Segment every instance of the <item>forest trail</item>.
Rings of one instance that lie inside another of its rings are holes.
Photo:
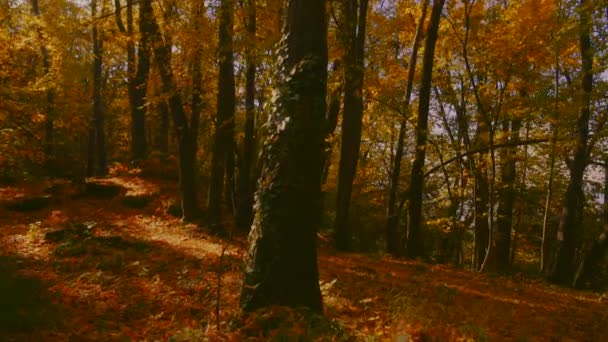
[[[239,341],[243,338],[243,331],[228,332],[228,325],[237,315],[245,237],[237,236],[231,241],[211,236],[195,225],[185,225],[165,212],[176,191],[174,183],[117,177],[113,180],[127,188],[127,193],[153,194],[152,200],[141,208],[126,207],[123,196],[108,198],[74,196],[73,185],[58,186],[47,208],[24,213],[6,210],[5,204],[17,197],[41,193],[49,185],[42,183],[0,188],[0,302],[5,309],[0,315],[0,338],[6,341],[40,340],[57,341],[167,340],[216,339]],[[536,341],[547,340],[582,341],[600,341],[608,339],[608,298],[604,295],[556,287],[539,280],[481,274],[440,265],[358,254],[337,253],[321,245],[319,262],[326,315],[359,338],[370,340],[394,340],[400,336],[433,341],[490,340]],[[221,274],[220,331],[216,331],[216,303],[219,273]]]

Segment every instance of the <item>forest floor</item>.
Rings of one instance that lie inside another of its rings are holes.
[[[130,193],[149,194],[151,200],[130,206],[122,196],[93,197],[77,195],[73,185],[54,185],[41,182],[0,188],[0,341],[120,341],[263,340],[278,339],[282,340],[451,341],[545,341],[608,341],[608,296],[602,294],[565,289],[520,276],[507,277],[482,274],[441,265],[358,254],[337,253],[325,246],[320,248],[319,261],[326,320],[306,318],[301,312],[274,308],[245,319],[239,316],[238,300],[241,283],[242,259],[247,239],[242,235],[229,240],[211,236],[197,226],[184,224],[165,212],[175,193],[175,183],[117,177],[111,180],[128,188]],[[44,189],[52,193],[48,207],[28,212],[8,211],[5,204],[17,199],[43,193]]]

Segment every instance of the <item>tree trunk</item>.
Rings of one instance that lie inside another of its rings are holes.
[[[235,92],[233,46],[233,19],[234,5],[233,0],[222,0],[219,10],[219,65],[217,109],[210,180],[208,203],[208,215],[210,227],[214,230],[218,231],[222,229],[222,193],[231,194],[230,185],[230,175],[233,175],[234,170],[227,170],[230,166],[234,167],[233,140],[234,128]],[[231,198],[225,199],[231,201]]]
[[[510,256],[511,240],[513,221],[513,212],[515,197],[516,164],[515,155],[517,150],[516,146],[511,148],[503,148],[501,152],[502,161],[501,182],[502,187],[500,191],[497,213],[496,233],[494,234],[495,256],[488,268],[501,272],[506,272],[510,266]],[[503,124],[503,133],[507,135],[510,143],[517,144],[519,140],[519,131],[521,127],[521,119],[514,119],[512,120],[506,120]]]
[[[107,174],[107,166],[105,148],[104,115],[102,96],[102,80],[103,58],[103,43],[98,25],[95,22],[92,27],[93,53],[94,60],[93,63],[93,109],[90,132],[88,158],[89,164],[87,168],[89,175],[102,176]],[[97,14],[97,0],[92,0],[91,5],[91,13],[93,19]]]
[[[133,160],[140,160],[145,157],[146,149],[146,138],[145,119],[147,108],[145,101],[147,90],[147,85],[150,68],[150,40],[153,11],[151,3],[147,1],[139,1],[139,25],[140,37],[137,52],[137,69],[133,81],[134,85],[131,91],[131,113],[132,117],[131,128],[132,140],[131,144]]]
[[[547,268],[549,256],[549,248],[550,244],[548,240],[551,235],[549,233],[549,212],[551,204],[551,200],[553,195],[553,187],[555,170],[556,148],[558,133],[558,125],[553,123],[552,129],[551,152],[549,166],[549,178],[547,186],[547,192],[545,201],[542,231],[542,238],[540,254],[540,270],[541,274],[545,274]],[[554,118],[555,120],[559,119],[559,55],[556,53],[555,80],[555,97],[554,101],[555,107]]]
[[[200,118],[203,106],[203,101],[202,97],[203,91],[202,63],[203,53],[203,46],[202,41],[196,41],[195,44],[190,66],[192,78],[192,92],[190,125],[191,137],[193,144],[192,154],[193,152],[195,161],[198,148],[198,139],[200,122]],[[194,33],[198,35],[202,34],[201,26],[201,22],[204,18],[204,1],[193,3],[192,15]]]
[[[364,72],[364,59],[367,9],[369,0],[342,0],[340,2],[343,18],[344,37],[342,38],[345,50],[344,61],[344,101],[341,148],[338,176],[338,182],[334,241],[336,248],[348,251],[351,247],[351,234],[348,228],[349,211],[353,185],[360,149],[363,111],[363,99],[362,95]]]
[[[583,179],[588,157],[588,145],[589,125],[591,113],[591,100],[593,84],[593,53],[590,34],[591,26],[591,2],[587,0],[581,0],[579,12],[580,28],[579,40],[582,63],[582,96],[579,114],[576,125],[577,131],[576,144],[572,161],[569,163],[570,179],[564,198],[563,209],[558,228],[557,239],[557,255],[555,264],[548,280],[565,285],[572,284],[574,273],[574,262],[577,237],[581,234],[580,229],[582,219],[583,197]]]
[[[402,240],[399,235],[399,221],[400,213],[396,203],[399,187],[399,182],[403,155],[405,143],[405,137],[407,120],[404,116],[401,121],[390,184],[386,229],[387,251],[392,255],[397,256],[401,254],[402,250],[401,242]],[[406,92],[405,97],[405,115],[409,114],[411,97],[412,93],[418,53],[423,34],[423,28],[429,1],[430,0],[424,0],[422,10],[414,40],[408,68],[408,75]]]
[[[51,86],[48,86],[46,97],[45,129],[44,144],[44,150],[47,168],[51,167],[51,162],[54,157],[54,122],[55,100],[55,92]],[[37,27],[38,33],[41,40],[40,50],[42,58],[43,70],[45,77],[49,76],[51,69],[51,64],[48,50],[42,39],[42,33],[40,27]],[[39,0],[31,0],[31,11],[34,16],[40,17]]]
[[[325,118],[323,131],[324,137],[324,141],[321,167],[322,171],[322,177],[321,184],[324,185],[326,183],[329,172],[330,164],[330,160],[332,152],[332,145],[331,140],[336,129],[342,100],[342,95],[344,88],[343,78],[341,77],[342,63],[338,58],[333,62],[332,71],[332,75],[338,76],[337,84],[333,88],[328,96],[328,106]]]
[[[481,269],[481,267],[486,256],[490,236],[489,231],[488,215],[489,197],[489,189],[486,175],[477,168],[475,178],[475,189],[474,196],[475,204],[474,208],[475,212],[474,223],[474,235],[475,239],[474,248],[474,265],[477,270]]]
[[[408,206],[409,218],[407,241],[407,252],[408,256],[413,258],[423,256],[424,252],[421,228],[422,224],[422,211],[424,176],[424,168],[426,153],[426,148],[428,137],[428,120],[430,101],[435,46],[437,39],[439,26],[444,0],[434,0],[426,39],[423,60],[422,79],[419,94],[419,100],[418,117],[416,131],[416,148],[414,160],[412,166],[409,194],[410,201]]]
[[[162,90],[165,94],[169,94],[168,103],[169,109],[172,116],[177,136],[179,156],[179,186],[181,198],[183,220],[187,221],[191,221],[197,217],[199,213],[198,202],[196,193],[195,170],[194,168],[196,160],[195,152],[195,143],[193,139],[192,132],[183,106],[181,97],[176,86],[170,63],[171,48],[163,38],[152,12],[150,12],[149,22],[150,24],[150,41],[154,51],[154,55],[162,83]],[[151,6],[151,0],[141,0],[139,6]]]
[[[249,239],[251,243],[248,252],[241,296],[241,306],[246,312],[272,305],[281,305],[293,307],[306,307],[322,313],[322,300],[319,286],[316,247],[316,230],[320,218],[322,134],[322,127],[326,109],[327,56],[326,0],[290,0],[280,53],[284,57],[280,71],[279,93],[275,100],[273,113],[269,120],[269,135],[264,145],[263,168],[256,197],[255,215]]]
[[[603,218],[603,231],[598,238],[592,245],[585,255],[577,271],[574,279],[573,286],[580,289],[586,287],[591,284],[593,288],[593,273],[597,270],[600,263],[605,257],[608,250],[608,160],[605,160],[604,171]]]
[[[158,104],[159,116],[160,120],[158,134],[157,138],[158,140],[158,147],[160,152],[163,157],[167,157],[169,153],[169,141],[170,119],[170,111],[167,104],[165,100],[161,100]]]
[[[171,117],[171,113],[166,99],[165,98],[168,94],[163,93],[162,88],[161,91],[162,98],[158,105],[160,123],[159,121],[158,142],[158,146],[161,153],[163,157],[167,157],[169,153],[169,137]],[[171,47],[173,44],[173,40],[171,35],[165,34],[163,38],[166,45]],[[171,53],[168,57],[167,64],[172,66],[172,56]],[[194,107],[197,105],[195,103],[192,108],[194,115],[199,109]],[[199,76],[193,75],[193,81]]]
[[[255,55],[256,23],[256,5],[254,0],[247,0],[247,28],[248,42],[246,53],[246,64],[247,66],[245,78],[245,128],[242,152],[241,155],[238,183],[238,193],[237,197],[238,203],[235,218],[235,223],[238,228],[246,231],[250,228],[253,217],[253,195],[255,187],[255,183],[252,176],[252,170],[255,163],[255,101],[256,91],[255,86],[256,66]]]

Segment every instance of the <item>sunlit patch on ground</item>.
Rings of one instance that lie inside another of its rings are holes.
[[[68,190],[47,208],[27,213],[10,212],[0,208],[0,268],[6,280],[0,284],[5,297],[13,295],[13,312],[0,321],[1,340],[166,340],[173,336],[175,340],[259,340],[298,336],[379,340],[411,339],[464,340],[544,340],[552,338],[570,340],[599,340],[606,336],[608,321],[608,302],[599,295],[554,287],[537,280],[493,276],[455,269],[451,267],[389,258],[337,253],[324,248],[320,252],[321,287],[324,297],[325,312],[331,323],[308,313],[269,309],[241,322],[240,329],[230,330],[240,318],[238,307],[245,239],[241,236],[231,241],[211,236],[197,225],[187,225],[165,213],[163,205],[175,195],[175,187],[134,178],[114,177],[110,181],[138,194],[155,194],[153,200],[143,208],[131,208],[114,198],[71,198]],[[0,189],[1,196],[24,195],[40,187]],[[25,315],[31,318],[22,325],[15,325],[14,316]],[[56,313],[40,316],[35,312]]]

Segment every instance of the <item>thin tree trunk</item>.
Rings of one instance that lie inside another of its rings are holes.
[[[202,58],[202,48],[201,41],[197,41],[193,44],[193,53],[189,62],[189,70],[192,77],[191,101],[190,106],[191,110],[190,125],[192,132],[192,139],[194,142],[194,155],[198,150],[198,133],[200,117],[202,109],[202,71],[193,69],[196,67],[195,60],[199,60],[199,65]],[[169,153],[171,116],[166,98],[168,94],[161,94],[162,98],[159,104],[159,117],[158,146],[162,158],[168,157]],[[162,4],[163,8],[163,22],[169,23],[175,20],[176,13],[178,12],[177,5],[175,0],[163,0]],[[191,21],[193,21],[193,28],[196,32],[200,32],[200,25],[203,18],[203,13],[197,13],[199,10],[204,12],[204,1],[192,3]],[[173,49],[173,37],[170,32],[164,32],[163,38],[166,45]],[[173,62],[172,54],[169,54],[167,63],[171,66]],[[198,87],[198,93],[201,94],[197,97],[193,96]],[[201,83],[197,85],[199,78]],[[199,75],[195,75],[198,71]]]
[[[218,231],[222,230],[222,212],[223,192],[227,196],[226,201],[232,201],[232,190],[230,178],[234,171],[228,168],[234,168],[233,138],[234,126],[235,96],[234,65],[233,48],[232,40],[233,36],[233,17],[234,7],[233,0],[222,0],[219,10],[219,71],[218,82],[217,113],[215,123],[215,128],[208,203],[208,213],[209,223],[212,229]]]
[[[197,41],[195,44],[194,50],[190,67],[192,78],[192,91],[190,127],[193,145],[192,153],[194,154],[194,160],[196,160],[196,156],[198,149],[198,139],[201,113],[204,104],[202,99],[203,91],[202,65],[203,51],[203,46],[202,41]],[[196,35],[202,34],[201,23],[204,17],[204,2],[200,2],[194,2],[192,11],[193,29]]]
[[[407,125],[407,118],[403,117],[401,121],[400,126],[390,185],[386,227],[387,252],[397,257],[402,251],[401,241],[403,240],[399,237],[399,223],[400,211],[397,206],[397,196],[399,188],[399,182],[401,170],[401,165],[404,151],[405,141],[405,136]],[[418,51],[423,37],[423,28],[429,1],[425,0],[422,5],[422,10],[412,47],[408,69],[408,75],[405,99],[405,115],[409,114],[411,97],[413,89],[414,77],[416,68]]]
[[[47,168],[51,167],[51,162],[54,157],[54,123],[55,101],[55,91],[49,84],[46,94],[46,109],[44,127],[45,127],[44,146],[45,157],[47,165]],[[38,35],[41,39],[40,45],[41,43],[40,49],[42,60],[44,76],[46,77],[50,75],[51,65],[48,49],[42,40],[42,33],[40,27],[37,26]],[[31,11],[34,16],[41,17],[38,0],[31,0]]]
[[[279,51],[282,56],[281,79],[273,114],[269,119],[269,135],[264,147],[263,168],[256,197],[255,216],[249,239],[251,243],[247,254],[244,281],[241,294],[241,307],[246,311],[273,305],[281,305],[293,307],[306,307],[322,313],[322,299],[319,285],[316,250],[316,231],[320,218],[322,139],[322,127],[326,110],[327,52],[326,0],[289,0],[287,20],[283,34],[282,47]]]
[[[247,0],[247,33],[249,42],[247,46],[246,56],[245,95],[245,128],[242,155],[240,166],[238,183],[239,187],[237,199],[238,203],[235,219],[235,223],[238,228],[246,231],[250,229],[253,217],[253,194],[255,187],[255,183],[252,176],[252,170],[255,163],[255,103],[256,91],[255,87],[256,77],[255,43],[256,35],[256,5],[254,0]]]
[[[513,265],[515,257],[518,240],[518,235],[520,235],[522,220],[527,210],[527,201],[522,199],[527,197],[527,186],[526,186],[528,170],[528,157],[529,159],[528,145],[525,145],[524,150],[524,157],[522,163],[522,175],[519,192],[520,201],[518,210],[517,221],[514,228],[512,246],[511,244],[510,261],[510,265]],[[530,121],[527,121],[525,131],[526,129],[525,138],[526,142],[529,138],[530,130]]]
[[[126,28],[122,19],[122,6],[120,0],[114,0],[115,10],[115,19],[120,32],[127,37],[127,86],[129,103],[132,119],[132,140],[133,139],[131,147],[133,152],[135,149],[135,140],[134,129],[135,121],[133,119],[137,114],[137,102],[136,97],[138,96],[136,82],[135,84],[136,70],[136,65],[135,60],[136,56],[135,51],[135,45],[133,41],[133,0],[126,0]]]
[[[409,194],[410,201],[408,206],[409,218],[408,230],[406,247],[408,256],[413,258],[423,256],[425,251],[424,250],[422,236],[422,210],[424,175],[424,168],[426,153],[426,147],[428,139],[428,119],[430,103],[435,46],[438,36],[438,32],[444,0],[434,0],[426,39],[423,60],[422,79],[419,94],[419,100],[418,115],[416,131],[416,148],[414,160],[412,166]]]
[[[351,234],[348,228],[349,211],[353,185],[355,177],[360,148],[363,112],[363,99],[362,95],[364,72],[364,59],[367,11],[368,5],[368,0],[343,0],[339,3],[342,4],[344,36],[343,41],[346,51],[344,58],[344,104],[342,126],[342,135],[340,159],[338,175],[338,185],[337,194],[334,243],[339,250],[349,250],[351,246]]]
[[[475,189],[474,193],[475,209],[475,229],[474,264],[478,270],[482,270],[484,262],[490,252],[491,227],[493,211],[491,207],[491,201],[495,171],[493,135],[492,122],[482,102],[479,90],[479,86],[476,82],[468,57],[468,42],[471,25],[471,14],[474,2],[464,1],[465,9],[465,37],[463,43],[463,54],[466,70],[468,74],[478,108],[477,119],[476,145],[478,149],[491,152],[492,174],[492,180],[488,182],[487,170],[484,167],[474,166],[472,170],[475,176]],[[480,153],[480,162],[487,158],[486,153]],[[490,144],[485,144],[486,140]]]
[[[147,108],[145,101],[147,92],[147,86],[150,67],[150,46],[151,24],[153,13],[152,5],[145,1],[139,1],[139,27],[140,37],[137,52],[137,69],[133,80],[134,86],[131,92],[131,112],[132,116],[131,129],[132,140],[131,144],[133,160],[140,160],[145,157],[146,149],[146,136],[145,119]]]
[[[163,38],[152,12],[150,10],[149,24],[150,22],[150,41],[154,51],[154,55],[162,83],[162,90],[165,94],[169,94],[168,103],[173,120],[177,137],[179,154],[179,186],[181,198],[183,220],[187,221],[191,221],[197,217],[199,213],[198,202],[196,194],[195,169],[195,147],[191,129],[186,115],[184,109],[181,97],[177,89],[170,63],[171,48]],[[151,0],[140,0],[140,6],[145,6],[151,8]]]
[[[332,152],[332,144],[329,140],[332,138],[337,126],[338,119],[341,106],[342,96],[344,89],[344,78],[338,77],[337,85],[331,90],[328,96],[328,105],[324,127],[324,142],[322,160],[321,166],[322,170],[322,179],[321,184],[323,185],[326,183],[329,172],[330,164],[330,160]],[[332,71],[333,76],[339,75],[342,70],[342,63],[340,59],[338,59],[333,62]]]
[[[474,196],[475,204],[474,209],[475,213],[474,222],[474,233],[475,237],[474,252],[474,262],[476,270],[480,270],[486,255],[487,251],[490,234],[489,233],[488,213],[489,197],[489,189],[487,179],[487,175],[481,170],[477,168],[475,179],[475,187]]]
[[[569,164],[570,174],[570,180],[564,198],[563,210],[558,228],[557,239],[557,252],[556,261],[549,278],[552,282],[571,286],[574,276],[574,261],[577,242],[577,236],[581,234],[580,230],[582,219],[583,197],[583,179],[588,157],[588,147],[589,125],[591,114],[591,99],[593,87],[593,53],[590,36],[592,3],[588,0],[581,0],[579,9],[580,31],[579,41],[582,63],[582,96],[579,114],[576,125],[577,129],[576,144],[573,159]]]
[[[93,53],[94,58],[93,67],[93,109],[90,133],[93,136],[89,138],[89,164],[88,169],[90,175],[102,176],[107,174],[107,166],[105,148],[104,115],[102,96],[102,80],[103,58],[103,42],[98,24],[94,23],[92,27]],[[91,5],[91,13],[93,19],[97,14],[97,0],[92,0]]]
[[[551,150],[549,166],[549,178],[547,186],[547,192],[545,201],[542,231],[542,238],[540,254],[540,271],[543,275],[547,271],[547,267],[549,254],[549,247],[550,245],[548,240],[550,235],[549,232],[549,214],[553,192],[554,175],[556,155],[556,148],[558,133],[558,124],[552,124],[552,129],[553,133],[551,143]],[[559,56],[556,52],[555,81],[555,97],[554,102],[555,106],[554,113],[554,118],[556,121],[559,117]]]

